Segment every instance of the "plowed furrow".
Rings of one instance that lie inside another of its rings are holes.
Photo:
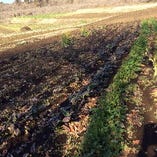
[[[70,121],[77,119],[80,110],[90,97],[100,96],[102,91],[108,86],[117,70],[121,64],[122,59],[127,55],[133,42],[138,35],[138,25],[121,26],[117,25],[117,26],[104,31],[106,32],[101,36],[101,32],[96,32],[91,38],[87,38],[87,42],[80,46],[80,49],[75,45],[60,52],[58,52],[57,56],[47,49],[37,53],[35,52],[30,52],[30,56],[31,61],[27,60],[24,64],[21,62],[20,66],[15,64],[19,64],[18,59],[23,58],[22,53],[18,58],[13,64],[20,77],[17,79],[15,72],[10,71],[11,63],[5,62],[6,63],[1,62],[3,68],[1,73],[0,84],[4,81],[3,87],[1,87],[0,100],[1,104],[0,127],[1,134],[0,135],[0,152],[2,156],[4,156],[9,153],[15,156],[19,157],[27,153],[40,156],[45,156],[46,151],[51,151],[52,156],[55,148],[55,134],[54,130],[57,126],[63,124],[62,120],[66,117],[67,113],[70,117]],[[89,50],[86,52],[83,50]],[[57,60],[56,58],[61,58]]]

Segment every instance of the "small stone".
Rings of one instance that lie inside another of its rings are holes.
[[[138,145],[140,142],[140,140],[134,140],[133,143],[134,145]]]
[[[12,124],[8,127],[8,131],[9,130],[11,134],[13,133],[15,129],[15,125],[13,124]]]
[[[20,135],[21,132],[20,131],[17,127],[16,129],[14,124],[11,124],[8,128],[8,129],[12,135],[12,136],[16,136]]]
[[[17,128],[16,130],[15,128],[14,135],[15,136],[16,136],[20,135],[21,131]]]
[[[30,27],[26,26],[22,27],[20,30],[21,32],[30,31],[32,30]]]
[[[69,117],[64,117],[62,121],[65,123],[68,123],[70,121],[71,117],[67,116]]]
[[[28,157],[29,155],[29,153],[26,153],[22,156],[24,157]]]

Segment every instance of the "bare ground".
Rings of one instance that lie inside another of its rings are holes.
[[[126,146],[122,156],[120,157],[126,157],[124,156],[133,157],[156,157],[157,139],[156,133],[157,127],[156,128],[157,118],[157,95],[156,90],[157,84],[156,79],[152,76],[154,75],[153,66],[149,58],[156,50],[155,45],[156,37],[154,36],[149,38],[149,47],[148,54],[145,58],[141,67],[142,68],[140,73],[139,74],[137,79],[133,81],[130,85],[135,87],[134,91],[128,95],[127,93],[126,96],[126,104],[129,108],[128,112],[126,116],[126,126],[127,132],[126,136],[127,146]]]

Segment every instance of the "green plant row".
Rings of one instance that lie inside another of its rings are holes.
[[[127,58],[123,63],[121,67],[118,71],[113,80],[113,83],[109,86],[106,95],[102,96],[99,102],[99,108],[95,109],[90,122],[89,127],[85,136],[82,148],[82,156],[89,157],[117,157],[123,149],[124,145],[124,137],[125,129],[124,125],[126,110],[127,112],[127,107],[123,101],[123,95],[127,87],[131,80],[137,78],[137,73],[140,69],[140,65],[142,62],[147,46],[147,40],[149,35],[153,32],[157,30],[157,21],[150,19],[152,20],[144,21],[141,25],[141,30],[140,34],[138,38],[135,42],[132,48],[130,53]]]

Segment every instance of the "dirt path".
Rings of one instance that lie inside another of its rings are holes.
[[[144,120],[143,121],[143,125],[141,129],[143,130],[143,134],[142,132],[143,137],[141,139],[141,151],[140,151],[138,156],[140,157],[144,156],[151,157],[157,156],[157,151],[156,153],[157,145],[157,133],[156,135],[157,129],[157,82],[155,78],[153,76],[154,74],[153,67],[149,65],[148,65],[144,68],[141,78],[142,76],[141,82],[143,79],[144,83],[142,87],[141,85],[142,94],[143,92],[142,98],[142,102],[144,106],[143,110],[144,110],[143,116]],[[156,38],[152,38],[150,41],[150,45],[148,55],[150,58],[156,53],[156,49],[155,44]],[[148,63],[150,62],[149,60]]]
[[[132,157],[136,156],[141,157],[156,157],[156,154],[157,155],[155,151],[157,148],[157,133],[156,135],[157,127],[157,82],[153,77],[154,73],[152,64],[148,57],[149,57],[154,53],[156,53],[155,43],[155,39],[151,37],[149,42],[150,46],[148,51],[148,55],[145,59],[142,66],[142,70],[139,75],[137,80],[134,80],[130,85],[128,89],[134,89],[129,95],[129,90],[128,90],[126,94],[126,105],[127,103],[129,109],[127,114],[126,127],[127,133],[126,138],[127,144],[125,148],[125,150],[122,156],[123,157],[127,156]]]
[[[140,110],[143,111],[140,113],[144,113],[142,115],[142,125],[139,129],[137,133],[137,139],[141,140],[140,141],[141,146],[141,150],[138,155],[138,157],[142,157],[144,156],[149,157],[153,157],[157,155],[155,152],[155,151],[157,148],[157,138],[156,134],[157,128],[156,126],[157,122],[157,100],[156,102],[157,96],[156,92],[157,88],[157,84],[155,80],[153,80],[153,74],[152,67],[147,65],[144,69],[143,74],[139,77],[141,77],[139,82],[137,83],[140,83],[140,81],[147,81],[144,86],[141,86],[141,93],[143,93],[142,96],[142,102],[143,104]]]

